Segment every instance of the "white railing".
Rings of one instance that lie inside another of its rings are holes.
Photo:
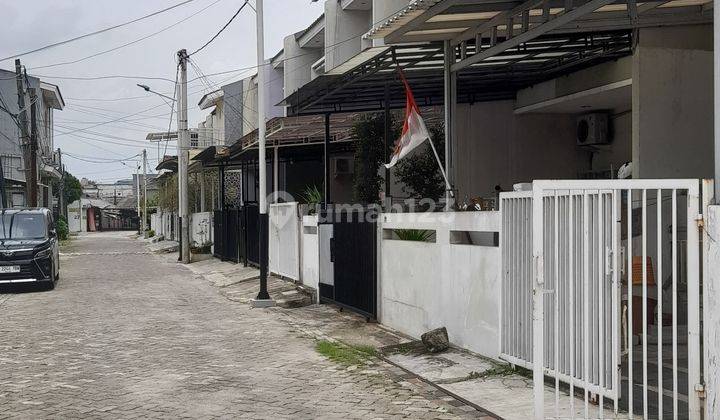
[[[300,221],[297,202],[288,203],[270,204],[268,213],[269,221],[269,268],[271,272],[294,280],[300,280]]]
[[[504,281],[503,306],[503,355],[519,357],[514,362],[533,368],[536,418],[557,417],[591,417],[591,403],[596,404],[597,416],[616,415],[621,411],[647,418],[700,418],[700,398],[696,390],[702,389],[700,378],[700,317],[699,236],[697,222],[700,216],[698,180],[621,180],[573,181],[534,181],[532,195],[532,234],[526,235],[527,219],[526,198],[503,194],[503,228],[511,231],[503,233],[503,253]],[[532,267],[532,356],[511,333],[525,331],[516,322],[527,322],[527,316],[517,316],[528,296],[513,300],[512,292],[527,293],[518,282],[527,284],[527,263]],[[532,260],[517,249],[514,241],[532,241]],[[544,386],[546,374],[554,380],[554,392],[547,393]],[[524,352],[513,352],[519,345]]]
[[[501,352],[501,358],[514,364],[526,367],[532,366],[532,198],[532,191],[501,193],[500,198],[501,225],[500,242],[502,257]]]

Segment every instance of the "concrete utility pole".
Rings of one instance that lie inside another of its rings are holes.
[[[137,214],[139,219],[141,219],[140,198],[140,187],[139,170],[139,166],[140,165],[136,166],[136,181],[135,179],[136,187],[136,198]]]
[[[143,207],[142,226],[142,230],[145,238],[147,234],[147,174],[147,153],[145,149],[143,151]]]
[[[26,188],[26,204],[28,204],[30,195],[30,183],[28,179],[29,173],[30,152],[29,147],[29,136],[27,122],[27,113],[25,103],[25,88],[24,88],[22,68],[20,60],[16,58],[15,65],[16,79],[19,115],[20,135],[21,135],[20,142],[23,152],[23,159],[25,168]]]
[[[188,199],[187,188],[188,190],[188,157],[187,153],[189,142],[189,138],[187,112],[187,64],[188,56],[186,50],[182,49],[177,53],[179,61],[180,70],[178,104],[178,139],[177,144],[178,166],[178,209],[180,229],[180,260],[185,264],[190,263],[189,234]]]
[[[258,133],[259,155],[258,163],[259,179],[259,239],[260,289],[256,299],[251,302],[252,307],[265,307],[274,306],[274,301],[270,299],[267,289],[268,263],[268,226],[266,158],[266,133],[265,108],[266,107],[264,41],[263,0],[256,0],[257,43],[258,87]]]
[[[37,121],[37,97],[35,88],[30,88],[28,89],[31,102],[30,106],[31,110],[31,124],[30,143],[29,147],[30,151],[29,174],[29,179],[26,178],[29,185],[29,207],[38,207],[38,173],[37,156],[38,144]]]
[[[67,223],[68,223],[66,211],[67,211],[64,197],[65,185],[65,171],[64,167],[62,163],[62,153],[60,148],[57,149],[58,157],[58,166],[61,176],[59,184],[58,201],[59,210],[58,214],[65,217]]]

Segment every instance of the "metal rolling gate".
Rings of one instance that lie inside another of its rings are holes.
[[[327,230],[331,231],[330,237],[321,238],[321,240],[329,240],[329,265],[321,268],[320,300],[324,302],[333,303],[363,315],[370,319],[377,319],[377,227],[375,210],[331,210],[320,215],[319,230]],[[328,279],[323,283],[322,278]]]
[[[501,194],[502,227],[501,244],[503,274],[501,317],[501,358],[533,370],[536,418],[615,417],[619,412],[644,418],[700,418],[701,394],[700,297],[699,180],[573,180],[569,181],[534,181],[532,191]],[[545,375],[553,382],[554,398],[545,398]]]

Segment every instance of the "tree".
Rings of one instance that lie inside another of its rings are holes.
[[[425,143],[412,152],[411,155],[401,159],[393,169],[395,174],[400,181],[404,184],[403,191],[418,199],[429,198],[436,201],[445,195],[445,184],[436,159],[429,143]],[[440,123],[428,127],[433,142],[440,158],[441,162],[444,162],[444,125]]]
[[[64,189],[64,203],[67,205],[81,198],[82,194],[82,188],[79,180],[70,173],[66,171],[63,177]],[[53,179],[52,186],[53,194],[55,198],[59,198],[60,190],[60,180]]]
[[[358,117],[352,129],[352,133],[357,142],[355,153],[355,169],[353,190],[355,201],[364,204],[379,203],[379,193],[383,179],[380,173],[381,166],[386,160],[388,153],[384,146],[384,131],[385,123],[383,114],[379,113],[365,114]],[[391,123],[391,139],[397,138],[398,128],[393,119]],[[392,141],[388,144],[392,145]]]

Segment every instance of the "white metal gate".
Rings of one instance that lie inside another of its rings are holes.
[[[298,211],[298,202],[287,203],[271,204],[269,208],[269,268],[271,272],[293,280],[300,280],[300,219]]]
[[[509,361],[533,369],[536,417],[600,417],[625,412],[648,418],[700,418],[700,403],[694,387],[700,383],[700,298],[698,217],[699,197],[697,180],[570,180],[566,181],[534,181],[531,199],[529,192],[502,194],[503,216],[503,258],[502,355]],[[545,374],[554,382],[553,392],[545,392]],[[532,241],[530,257],[524,242]]]

